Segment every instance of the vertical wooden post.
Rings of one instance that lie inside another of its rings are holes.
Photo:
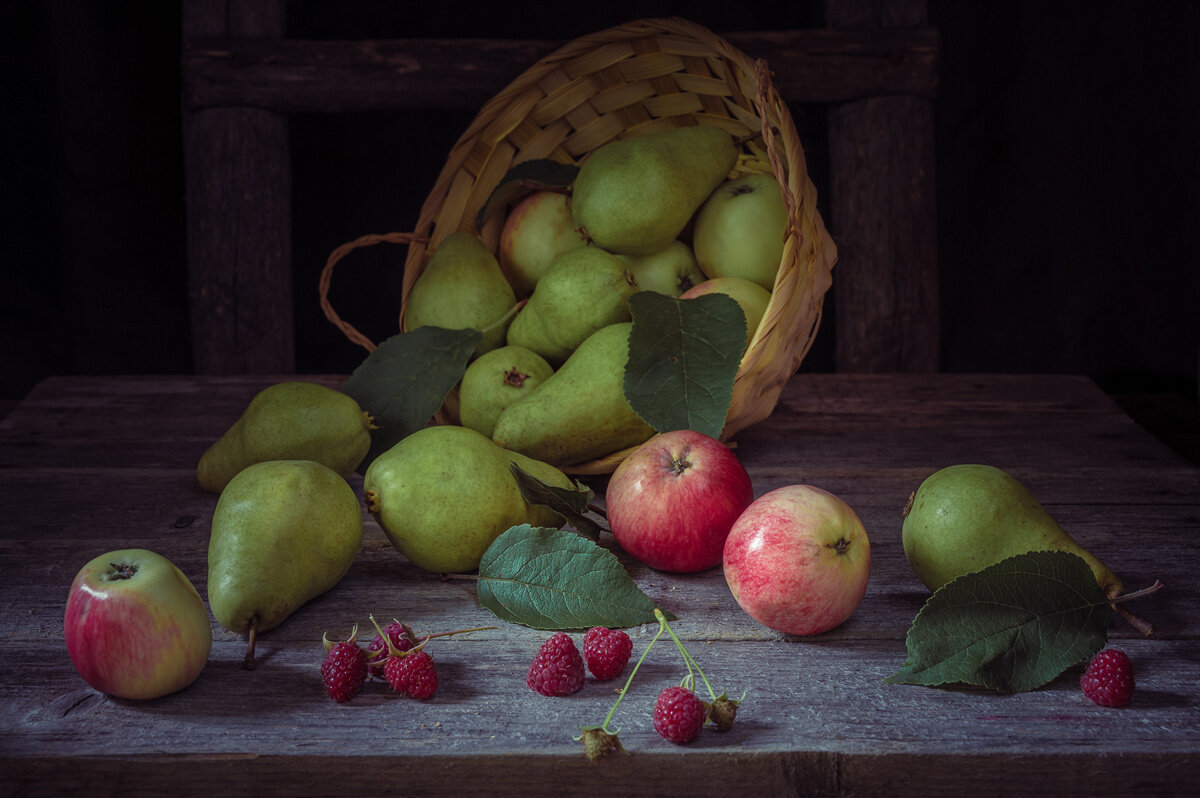
[[[914,96],[881,96],[835,105],[829,111],[831,198],[830,228],[840,250],[833,291],[835,302],[835,369],[841,372],[933,372],[939,369],[940,332],[932,100]],[[927,26],[926,0],[826,0],[827,23],[830,28],[921,27]]]
[[[292,293],[290,197],[291,179],[287,120],[284,114],[251,107],[183,109],[184,158],[187,175],[187,244],[193,363],[196,374],[289,373],[295,369]],[[285,23],[285,0],[184,0],[182,36],[234,36],[283,38]]]

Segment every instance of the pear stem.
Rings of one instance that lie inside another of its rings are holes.
[[[1154,584],[1146,588],[1129,593],[1122,594],[1110,599],[1110,607],[1146,637],[1153,637],[1155,632],[1153,625],[1119,605],[1120,602],[1143,597],[1151,594],[1163,588],[1161,581],[1155,580]]]
[[[256,626],[257,619],[253,618],[249,626],[247,651],[244,656],[243,663],[244,670],[253,670],[255,666]]]

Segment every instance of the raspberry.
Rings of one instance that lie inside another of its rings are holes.
[[[672,743],[681,744],[689,742],[699,735],[707,716],[705,705],[691,690],[681,686],[674,686],[663,690],[658,696],[653,715],[653,724],[656,731],[664,738]]]
[[[1093,657],[1080,680],[1080,684],[1084,695],[1097,704],[1112,707],[1124,706],[1130,703],[1134,687],[1134,678],[1131,660],[1123,651],[1109,648],[1102,651]]]
[[[563,696],[571,694],[582,688],[585,678],[585,665],[574,642],[566,633],[558,632],[543,643],[530,665],[526,680],[529,687],[544,696]]]
[[[331,647],[321,665],[321,673],[327,693],[334,701],[343,702],[348,700],[358,693],[367,676],[366,655],[356,643],[351,641],[341,641]]]
[[[424,700],[432,697],[438,687],[438,677],[433,658],[426,652],[422,650],[401,656],[395,654],[387,659],[385,666],[385,676],[390,686],[395,690],[415,698]]]
[[[372,676],[383,677],[385,664],[389,651],[382,634],[377,634],[367,648],[368,670]],[[407,651],[413,647],[413,641],[409,630],[397,620],[385,626],[382,632],[388,636],[394,648],[400,651]]]
[[[613,630],[603,627],[593,627],[584,635],[584,657],[589,671],[599,680],[611,680],[622,672],[632,653],[632,642],[628,634],[621,630]]]

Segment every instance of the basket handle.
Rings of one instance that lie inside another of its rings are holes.
[[[410,244],[419,242],[427,243],[430,238],[413,233],[393,233],[365,235],[337,247],[329,256],[321,272],[318,287],[321,307],[327,319],[341,330],[350,341],[360,345],[370,353],[376,348],[376,344],[349,323],[343,320],[333,308],[328,298],[328,293],[331,283],[334,266],[347,255],[357,248],[371,246],[381,243]]]

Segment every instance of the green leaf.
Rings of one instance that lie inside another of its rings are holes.
[[[492,214],[510,202],[515,202],[527,194],[541,190],[565,188],[572,184],[580,168],[575,165],[562,163],[549,159],[533,159],[513,166],[499,182],[477,214],[476,221],[476,229],[481,229]]]
[[[502,620],[544,630],[585,629],[598,625],[613,628],[624,628],[657,621],[654,616],[655,604],[636,585],[613,553],[572,532],[526,525],[513,526],[497,538],[483,555],[479,567],[477,592],[480,604]]]
[[[510,463],[510,469],[514,475],[523,498],[529,503],[546,506],[563,516],[574,529],[594,541],[599,539],[601,526],[586,516],[594,491],[582,483],[575,481],[575,489],[563,488],[548,484],[527,473],[515,463]]]
[[[388,338],[373,350],[346,380],[341,390],[355,399],[362,408],[373,415],[378,429],[372,431],[371,447],[359,470],[363,472],[376,457],[407,436],[425,426],[444,402],[449,392],[460,380],[482,334],[474,329],[450,330],[434,327],[421,327]]]
[[[908,656],[901,669],[884,682],[933,686],[960,682],[1009,693],[1035,690],[1100,650],[1105,642],[1112,608],[1085,561],[1073,553],[1057,551],[1041,551],[1014,556],[979,571],[956,578],[933,593],[917,615],[907,635]]]
[[[735,300],[725,294],[713,293],[685,300],[646,291],[632,295],[629,303],[633,321],[624,381],[625,395],[633,409],[659,433],[679,429],[691,429],[717,438],[722,431],[732,396],[733,384],[746,342],[746,323],[744,314]]]

